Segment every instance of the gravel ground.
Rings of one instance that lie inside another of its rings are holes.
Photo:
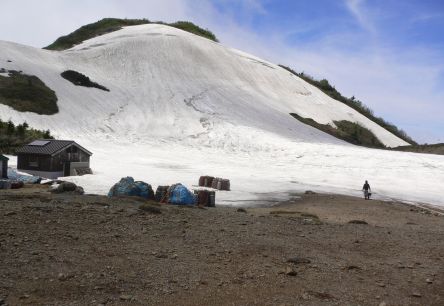
[[[29,187],[16,191],[0,191],[0,305],[359,305],[444,305],[444,217],[428,210],[398,203],[371,201],[335,195],[306,194],[299,199],[268,208],[238,208],[220,207],[207,209],[146,205],[144,211],[138,208],[145,202],[132,198],[111,199],[101,196],[52,195],[43,187]]]

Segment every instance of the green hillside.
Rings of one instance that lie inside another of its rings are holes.
[[[289,114],[299,121],[320,130],[337,138],[353,144],[367,147],[378,148],[385,148],[384,144],[380,142],[378,138],[368,129],[356,123],[345,120],[338,121],[334,121],[335,127],[328,124],[321,124],[317,122],[310,118],[305,118],[298,115],[294,113]]]
[[[14,110],[22,112],[31,112],[43,115],[51,115],[58,112],[57,99],[55,92],[46,86],[45,83],[36,76],[24,74],[19,71],[0,69],[0,72],[7,72],[9,76],[0,76],[0,103],[12,107]]]
[[[292,69],[282,65],[278,65],[293,74],[301,78],[310,84],[318,88],[326,94],[332,98],[345,104],[354,109],[366,117],[379,125],[384,128],[388,131],[410,144],[414,145],[418,144],[402,130],[397,127],[393,124],[386,121],[383,118],[375,116],[372,110],[365,105],[354,97],[349,98],[345,97],[340,93],[325,79],[317,80],[310,76],[304,73],[297,73]]]

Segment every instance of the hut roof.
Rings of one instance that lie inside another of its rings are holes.
[[[18,154],[32,154],[45,155],[49,155],[53,156],[69,146],[74,145],[89,155],[92,155],[92,153],[76,143],[76,142],[68,140],[41,139],[40,140],[36,140],[22,147],[15,152]]]

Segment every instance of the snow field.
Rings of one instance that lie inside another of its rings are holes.
[[[388,147],[407,144],[347,106],[330,98],[317,89],[282,68],[253,56],[177,29],[160,25],[143,25],[130,27],[89,40],[69,50],[61,52],[42,50],[6,42],[0,42],[0,68],[20,70],[38,77],[57,93],[60,113],[50,116],[42,116],[30,113],[20,113],[0,103],[0,119],[20,123],[26,120],[33,128],[48,129],[60,139],[72,139],[94,153],[91,164],[95,174],[68,178],[84,187],[87,192],[105,194],[123,175],[146,181],[155,187],[180,182],[189,186],[196,185],[200,175],[211,175],[230,179],[233,192],[218,192],[216,200],[220,204],[240,205],[287,198],[290,192],[310,190],[358,195],[365,179],[369,180],[376,197],[428,203],[444,206],[439,192],[444,178],[444,157],[360,148],[345,143],[293,119],[289,114],[293,112],[325,124],[338,120],[356,121],[368,128]],[[109,88],[110,92],[75,86],[61,77],[59,73],[69,69],[83,73],[96,82]]]

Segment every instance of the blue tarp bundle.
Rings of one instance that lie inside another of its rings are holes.
[[[171,192],[170,190],[169,199],[169,203],[175,204],[178,205],[193,205],[196,203],[196,199],[193,193],[186,188],[186,187],[181,184],[178,184],[173,186]]]
[[[154,193],[152,189],[151,185],[144,182],[138,181],[136,183],[132,177],[123,178],[111,188],[108,194],[109,197],[116,196],[137,196],[142,197],[148,199],[154,199]]]
[[[42,178],[37,176],[25,175],[20,174],[18,173],[14,170],[10,168],[8,168],[7,175],[9,180],[11,180],[20,181],[26,184],[38,184],[41,182]]]

